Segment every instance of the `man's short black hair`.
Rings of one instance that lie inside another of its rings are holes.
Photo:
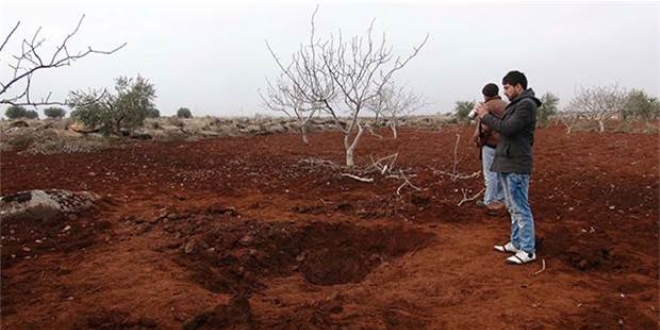
[[[486,97],[492,98],[493,97],[497,96],[499,92],[499,89],[497,85],[493,83],[489,83],[485,85],[482,90],[482,94]]]
[[[521,85],[523,89],[527,89],[527,79],[523,72],[517,71],[509,71],[503,78],[502,83],[503,85],[508,84],[512,86],[519,84]]]

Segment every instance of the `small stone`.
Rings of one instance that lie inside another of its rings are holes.
[[[70,225],[66,225],[62,231],[62,232],[66,232],[70,230],[71,228],[71,226]]]
[[[185,254],[189,254],[195,251],[196,249],[196,245],[197,245],[195,241],[193,239],[186,244],[184,248],[184,252]]]
[[[249,245],[254,241],[254,237],[248,234],[249,235],[244,236],[240,241],[241,244],[245,246]]]
[[[27,247],[23,247],[22,250],[26,252],[30,252],[31,250],[31,249]]]

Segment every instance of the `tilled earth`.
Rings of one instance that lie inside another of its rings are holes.
[[[351,173],[375,179],[371,184],[342,175],[343,146],[341,135],[334,133],[311,134],[309,145],[303,145],[296,135],[277,135],[212,139],[195,142],[136,142],[127,147],[86,154],[24,155],[8,152],[1,153],[1,191],[3,195],[31,189],[62,189],[94,192],[102,197],[95,209],[46,220],[2,219],[2,329],[656,329],[659,324],[658,244],[659,164],[658,135],[575,132],[567,136],[559,126],[537,130],[534,173],[529,197],[536,222],[538,262],[522,266],[506,265],[505,255],[494,252],[491,246],[507,242],[511,223],[505,214],[486,215],[471,202],[458,206],[464,196],[471,197],[483,187],[481,177],[453,180],[450,174],[471,174],[480,169],[477,151],[470,143],[470,127],[445,127],[440,130],[402,130],[397,140],[384,130],[382,139],[366,134],[357,151],[357,168]],[[401,169],[418,191],[400,179],[374,172],[361,172],[376,160],[398,152],[393,174]],[[460,140],[454,161],[457,134]]]

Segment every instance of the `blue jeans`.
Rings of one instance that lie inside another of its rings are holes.
[[[529,174],[503,173],[497,173],[503,186],[505,198],[505,203],[511,216],[511,243],[518,249],[531,253],[535,253],[535,243],[534,222],[530,206],[528,200]]]
[[[486,189],[484,195],[484,204],[488,205],[494,202],[504,203],[504,193],[502,185],[498,177],[498,173],[490,171],[493,163],[495,155],[495,149],[484,145],[481,149],[482,161],[482,168]]]

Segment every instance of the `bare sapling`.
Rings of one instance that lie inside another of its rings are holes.
[[[412,52],[406,57],[394,56],[392,48],[386,45],[385,34],[378,43],[373,37],[373,20],[368,28],[367,35],[363,37],[344,38],[341,31],[324,39],[317,38],[314,21],[318,6],[312,16],[309,42],[301,45],[298,51],[293,54],[291,64],[285,65],[266,42],[271,55],[286,78],[287,91],[277,95],[292,99],[281,102],[271,98],[271,103],[278,104],[292,105],[298,101],[305,105],[299,105],[300,109],[318,110],[318,115],[326,115],[333,119],[337,128],[343,133],[346,166],[351,167],[355,165],[355,152],[365,131],[369,130],[361,116],[363,110],[383,95],[382,90],[391,83],[394,74],[406,66],[412,58],[416,57],[428,39],[428,34],[421,43],[414,47]],[[349,116],[346,121],[341,119],[342,114]]]
[[[453,181],[471,179],[478,177],[482,171],[477,171],[470,174],[463,174],[458,172],[458,167],[459,161],[458,154],[458,150],[460,139],[460,134],[456,134],[457,138],[455,143],[454,152],[454,160],[452,170],[451,172],[444,171],[438,170],[434,170],[434,174],[440,174],[449,176]]]
[[[418,95],[413,92],[402,87],[398,87],[393,83],[389,83],[381,89],[379,97],[372,100],[369,104],[369,108],[375,115],[374,126],[379,127],[380,119],[387,120],[387,126],[391,129],[394,140],[398,137],[398,131],[399,119],[413,113],[417,110],[428,104]]]
[[[304,144],[308,144],[307,129],[309,121],[319,113],[320,108],[306,102],[299,88],[291,82],[288,76],[282,74],[274,84],[271,81],[267,80],[266,96],[260,91],[258,91],[264,106],[270,110],[282,112],[290,118],[295,119],[300,131],[301,139]]]

